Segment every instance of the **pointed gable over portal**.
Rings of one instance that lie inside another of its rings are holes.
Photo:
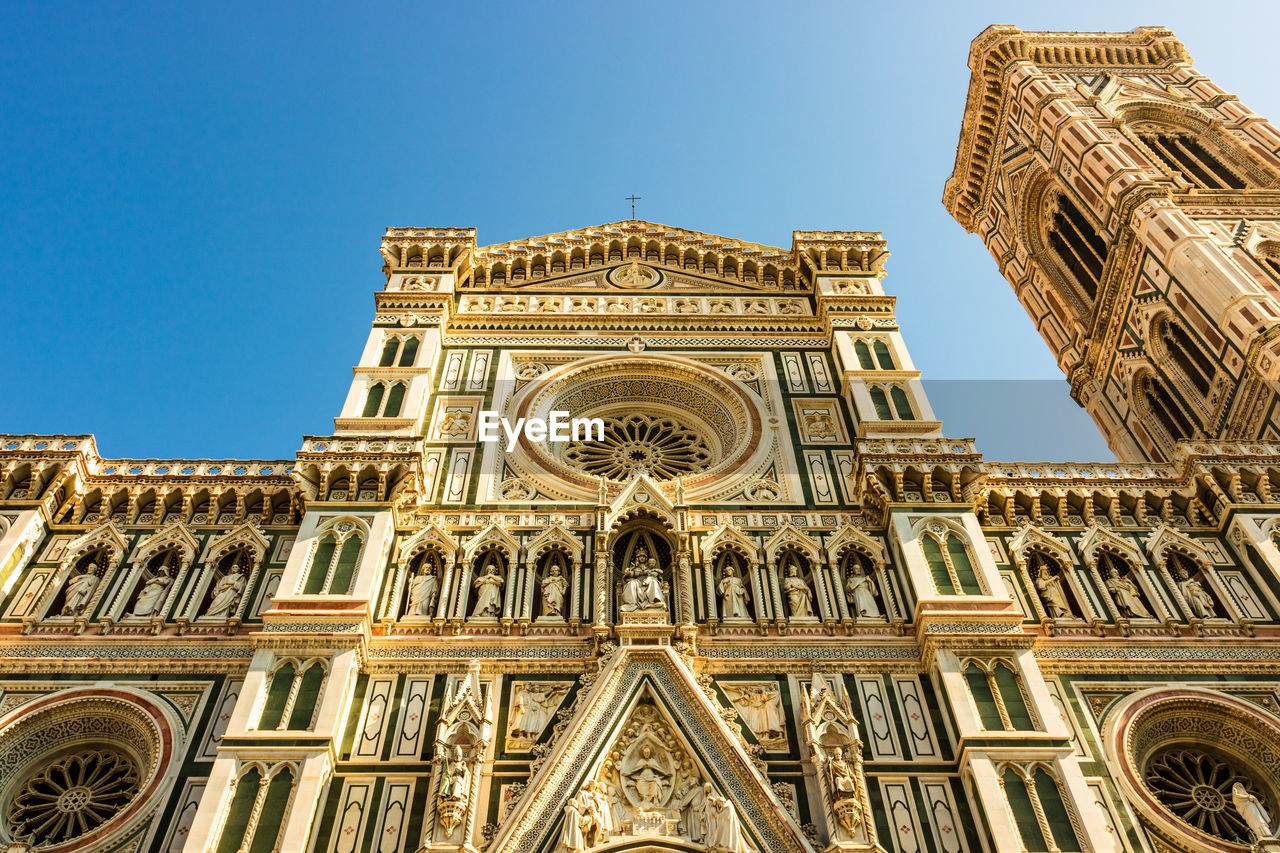
[[[682,803],[699,802],[707,783],[712,795],[728,799],[747,845],[760,853],[814,853],[801,830],[755,767],[738,738],[696,683],[692,672],[672,649],[625,647],[618,650],[577,704],[568,725],[553,743],[552,751],[529,783],[526,794],[499,829],[491,848],[509,853],[552,853],[560,848],[567,803],[597,794],[619,804],[608,815],[615,831],[603,848],[701,850],[704,844],[691,838],[704,832],[704,827],[687,825],[681,833],[674,818],[638,827],[640,813],[671,815]]]

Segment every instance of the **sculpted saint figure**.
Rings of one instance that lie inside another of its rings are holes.
[[[1072,615],[1071,609],[1062,586],[1060,578],[1050,573],[1047,567],[1041,566],[1035,581],[1035,585],[1050,617],[1056,618]]]
[[[612,804],[599,783],[589,779],[584,785],[579,795],[580,800],[586,809],[583,815],[584,823],[584,840],[590,848],[606,841],[614,831],[612,809]]]
[[[444,771],[441,777],[439,796],[440,800],[463,800],[469,795],[470,769],[466,761],[460,745],[454,745],[452,754],[446,754]]]
[[[1106,586],[1114,596],[1117,606],[1125,616],[1140,618],[1152,616],[1141,600],[1138,588],[1132,579],[1121,575],[1113,570],[1109,578],[1106,582]]]
[[[786,577],[783,582],[783,589],[788,598],[791,618],[800,618],[812,616],[811,604],[812,600],[812,592],[806,582],[799,574],[798,567],[792,565],[789,569]]]
[[[568,582],[563,576],[560,565],[552,564],[547,575],[542,581],[542,616],[547,617],[561,617],[563,613]]]
[[[857,784],[852,771],[845,757],[841,747],[836,747],[832,750],[828,763],[828,774],[833,800],[840,800],[857,796]]]
[[[1215,614],[1215,604],[1213,598],[1194,577],[1187,576],[1178,585],[1194,616],[1198,618],[1212,618]]]
[[[747,726],[761,741],[774,742],[785,738],[785,728],[779,691],[775,685],[749,684],[740,687],[726,683],[725,688]]]
[[[623,588],[621,610],[629,612],[645,610],[665,609],[667,605],[661,585],[657,561],[649,556],[647,549],[644,545],[637,545],[633,558],[624,573],[626,580]]]
[[[631,783],[640,808],[646,810],[653,810],[664,800],[672,781],[672,774],[665,761],[654,755],[652,747],[644,745],[639,756],[634,756],[620,769],[622,777]]]
[[[237,565],[231,572],[223,577],[217,584],[214,589],[211,602],[204,615],[207,618],[226,618],[238,602],[246,581],[245,577]]]
[[[536,683],[521,682],[516,686],[514,700],[508,732],[510,737],[520,740],[535,740],[540,737],[550,720],[551,716],[567,692],[568,688],[559,684],[543,685]]]
[[[483,617],[496,617],[501,615],[502,609],[501,593],[504,582],[492,558],[484,564],[481,574],[474,580],[474,586],[477,591],[476,603],[472,613],[472,618]]]
[[[424,568],[411,579],[409,587],[409,600],[408,615],[423,616],[431,616],[434,612],[439,590],[439,583],[434,573],[428,569]]]
[[[1258,798],[1246,789],[1241,782],[1236,782],[1232,789],[1232,802],[1234,807],[1244,820],[1254,835],[1256,841],[1275,838],[1271,826],[1271,817]]]
[[[72,577],[66,584],[64,603],[61,612],[62,616],[81,616],[90,602],[98,584],[97,572],[99,568],[97,562],[91,562],[84,573]]]
[[[583,825],[586,820],[585,814],[590,807],[587,797],[584,792],[580,792],[565,803],[564,822],[560,840],[561,844],[568,853],[579,853],[586,849],[586,843],[583,833]]]
[[[150,579],[144,584],[136,599],[132,613],[133,616],[144,617],[153,615],[159,605],[165,591],[171,582],[167,568],[163,568],[157,576]]]
[[[873,579],[865,573],[861,565],[856,565],[846,581],[846,598],[856,616],[861,617],[879,619],[883,617],[876,600],[875,585]]]
[[[715,792],[709,782],[704,787],[704,820],[707,829],[705,841],[708,853],[745,853],[747,848],[735,810],[726,798]]]
[[[731,564],[726,563],[719,586],[723,601],[723,615],[725,619],[749,619],[747,591],[743,580]]]

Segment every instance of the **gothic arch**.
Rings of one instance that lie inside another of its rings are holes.
[[[505,553],[509,568],[515,568],[521,555],[521,548],[518,542],[503,528],[496,523],[491,523],[467,541],[463,548],[463,559],[470,562],[487,546],[497,548]]]
[[[1041,169],[1025,181],[1021,202],[1015,211],[1017,232],[1034,262],[1033,267],[1055,284],[1055,290],[1065,298],[1066,306],[1074,315],[1067,319],[1081,325],[1088,325],[1105,271],[1107,257],[1104,249],[1100,264],[1095,259],[1090,267],[1074,268],[1059,253],[1064,247],[1050,237],[1050,225],[1059,213],[1072,220],[1080,237],[1086,239],[1080,251],[1070,253],[1079,257],[1085,247],[1096,256],[1098,252],[1096,244],[1086,245],[1089,232],[1098,235],[1101,230],[1066,192],[1045,170]],[[1072,245],[1079,243],[1073,236]],[[1063,208],[1063,200],[1070,208]]]

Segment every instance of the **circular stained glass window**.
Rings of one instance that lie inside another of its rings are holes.
[[[577,441],[565,450],[563,458],[566,463],[584,472],[616,481],[624,481],[637,474],[643,473],[657,480],[667,480],[704,471],[714,463],[715,455],[700,432],[681,424],[673,418],[652,416],[636,413],[620,417],[604,417],[604,433],[602,441]]]
[[[9,803],[6,814],[9,831],[14,838],[36,846],[48,846],[67,842],[96,830],[127,807],[139,792],[142,776],[135,761],[121,750],[107,745],[80,750],[43,764],[19,788]]]
[[[1160,802],[1187,824],[1223,840],[1246,845],[1252,842],[1249,827],[1233,805],[1232,788],[1238,781],[1270,811],[1264,795],[1247,775],[1227,760],[1194,748],[1175,748],[1158,752],[1147,764],[1144,771],[1144,782]]]

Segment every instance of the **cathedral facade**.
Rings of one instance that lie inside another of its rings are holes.
[[[947,207],[986,243],[1122,462],[1089,464],[991,462],[945,431],[931,409],[886,285],[887,244],[877,232],[797,231],[785,249],[635,219],[484,247],[472,228],[389,228],[380,242],[384,282],[335,427],[285,460],[105,459],[90,435],[0,436],[0,842],[10,851],[169,853],[577,853],[622,850],[646,853],[1274,852],[1280,813],[1280,446],[1277,430],[1280,133],[1201,76],[1168,31],[1060,35],[991,27],[973,43],[971,85]]]

